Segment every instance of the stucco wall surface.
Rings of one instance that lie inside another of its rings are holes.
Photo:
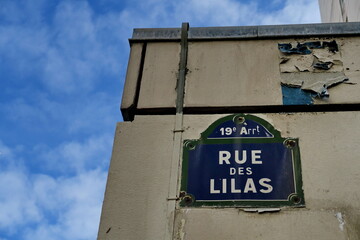
[[[279,82],[280,77],[277,44],[274,40],[265,40],[263,41],[194,42],[189,44],[188,67],[189,71],[186,78],[185,107],[200,106],[245,106],[264,105],[268,104],[275,105],[281,105],[282,101],[281,90]]]
[[[141,58],[143,48],[143,44],[141,43],[137,43],[139,44],[132,44],[129,58],[127,71],[126,76],[126,80],[124,85],[124,89],[123,91],[124,93],[122,97],[121,108],[128,108],[132,106],[136,100],[135,99],[137,84],[140,72]]]
[[[253,114],[266,120],[282,133],[282,137],[290,137],[299,138],[303,183],[306,208],[284,208],[278,212],[258,214],[246,212],[238,208],[182,208],[178,206],[172,212],[176,212],[173,239],[262,239],[271,240],[292,239],[357,240],[360,235],[360,176],[359,172],[360,142],[359,112],[317,112],[309,113]],[[117,128],[101,220],[98,239],[166,239],[166,232],[172,224],[173,218],[167,215],[169,189],[180,188],[175,184],[169,186],[171,169],[171,158],[173,150],[174,124],[175,116],[137,116],[133,122],[119,123]],[[212,122],[226,115],[184,115],[182,139],[198,139],[201,134]]]
[[[307,85],[314,83],[320,86],[329,85],[328,79],[343,75],[344,81],[330,86],[326,86],[329,96],[315,96],[321,93],[305,90],[312,94],[313,104],[344,104],[360,102],[360,76],[360,59],[357,55],[360,50],[360,37],[338,37],[334,38],[279,39],[265,40],[211,41],[203,41],[189,42],[187,71],[185,85],[185,92],[184,107],[211,107],[270,106],[289,105],[283,99],[282,85],[284,81],[289,85],[307,79],[312,80]],[[180,46],[179,42],[148,42],[144,54],[144,65],[140,74],[142,43],[133,44],[128,68],[128,72],[123,96],[122,109],[126,109],[137,103],[137,109],[174,108],[176,101],[176,86],[179,66]],[[291,43],[294,49],[298,43],[302,44],[317,41],[321,43],[335,41],[338,47],[338,51],[332,52],[326,48],[318,49],[310,49],[313,53],[305,55],[281,53],[278,48],[278,44]],[[326,70],[314,68],[314,64],[320,60],[324,63],[330,64],[330,69]],[[138,103],[135,98],[136,85],[139,87]],[[320,84],[315,81],[319,78],[326,82]],[[294,103],[300,105],[305,103]]]
[[[176,239],[310,239],[358,239],[360,235],[359,223],[360,217],[360,205],[358,200],[360,196],[360,188],[358,183],[360,179],[358,160],[360,156],[360,151],[357,147],[360,141],[356,136],[360,133],[360,128],[357,123],[360,119],[360,112],[340,112],[334,113],[255,114],[271,123],[277,129],[281,131],[283,137],[295,137],[299,139],[302,168],[303,186],[306,204],[306,208],[296,209],[283,209],[279,212],[262,214],[254,213],[248,213],[238,209],[208,209],[179,208],[176,221]],[[184,139],[198,139],[202,131],[213,122],[223,115],[218,115],[184,116]]]
[[[176,91],[175,91],[180,58],[180,43],[164,42],[159,43],[148,43],[147,45],[144,65],[139,98],[138,108],[152,108],[171,107],[175,107]]]
[[[133,122],[122,122],[117,125],[111,161],[102,212],[98,238],[102,240],[134,239],[138,240],[143,239],[164,239],[167,224],[169,222],[166,215],[168,193],[170,177],[170,162],[173,144],[173,134],[174,116],[155,116],[147,118],[140,118]]]
[[[355,22],[360,20],[360,2],[357,0],[319,0],[320,11],[321,15],[321,19],[323,23],[334,22]]]

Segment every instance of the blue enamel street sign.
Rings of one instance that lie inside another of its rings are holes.
[[[292,206],[301,207],[305,205],[302,187],[300,157],[298,139],[292,138],[282,138],[279,131],[263,119],[250,115],[239,114],[225,117],[212,124],[201,136],[199,140],[184,140],[183,162],[180,206],[187,207],[220,206],[225,207],[269,207]]]

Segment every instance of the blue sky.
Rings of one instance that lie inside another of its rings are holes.
[[[128,38],[131,38],[133,28],[171,27],[180,27],[182,22],[188,21],[192,27],[313,23],[320,22],[320,17],[317,0],[220,0],[185,0],[181,1],[159,0],[74,0],[70,1],[42,0],[0,0],[0,220],[0,240],[45,240],[59,239],[84,240],[96,238],[116,122],[123,121],[119,109],[125,76],[129,51]]]

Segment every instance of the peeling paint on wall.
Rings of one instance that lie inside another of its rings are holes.
[[[287,43],[283,44],[278,44],[278,47],[281,52],[287,54],[309,54],[311,53],[311,49],[310,51],[307,46],[302,44],[298,43],[296,47],[292,47],[292,44],[290,43]]]
[[[338,46],[338,45],[335,40],[328,42],[324,41],[322,44],[323,48],[328,48],[328,50],[334,53],[339,51]]]
[[[305,90],[309,91],[313,93],[312,97],[329,97],[328,88],[329,88],[338,84],[349,80],[344,73],[340,72],[338,73],[301,73],[281,74],[282,79],[280,83],[284,86],[287,86],[293,88],[300,88],[301,90]]]
[[[316,41],[300,43],[300,42],[295,43],[296,47],[293,47],[293,43],[280,43],[279,42],[278,47],[280,51],[281,52],[285,54],[309,54],[313,53],[311,49],[326,49],[329,51],[334,53],[339,51],[338,46],[338,45],[334,39],[333,41],[329,42],[325,41],[321,42],[322,41]]]
[[[282,210],[279,208],[246,208],[242,210],[245,212],[249,212],[262,214],[260,213],[274,213],[279,212]]]
[[[301,85],[301,89],[306,90],[312,91],[318,94],[317,95],[317,96],[322,97],[329,97],[328,88],[329,88],[338,84],[349,80],[344,74],[343,76],[331,77],[322,79],[317,81],[310,82],[304,82],[302,86]]]
[[[312,71],[313,57],[312,55],[297,55],[295,56],[281,56],[280,69],[281,73],[301,72],[308,72]]]
[[[336,213],[335,215],[339,222],[339,227],[342,232],[344,229],[345,222],[344,220],[341,212]]]
[[[282,85],[283,104],[286,105],[312,105],[313,103],[313,95],[311,92],[305,91],[300,88],[296,88],[287,86],[286,85]]]
[[[331,69],[334,72],[343,71],[343,65],[340,54],[338,51],[338,47],[336,41],[328,42],[323,42],[317,41],[314,42],[297,43],[297,47],[293,48],[291,43],[279,43],[278,46],[280,53],[280,70],[282,73],[291,72],[316,72],[327,71]]]
[[[181,219],[181,220],[178,224],[178,230],[176,235],[176,239],[179,240],[183,240],[185,236],[185,232],[184,229],[186,220],[185,219]]]
[[[314,103],[313,98],[320,98],[329,97],[328,88],[332,87],[349,80],[349,78],[345,76],[343,65],[337,42],[335,40],[331,41],[314,41],[290,43],[279,43],[278,46],[279,51],[282,92],[284,105],[308,105]]]

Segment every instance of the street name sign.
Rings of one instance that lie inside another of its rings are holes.
[[[204,207],[208,206],[215,207],[277,207],[286,206],[301,207],[305,206],[302,184],[299,143],[298,138],[282,138],[280,132],[264,119],[252,115],[236,114],[219,119],[212,124],[201,134],[201,138],[197,140],[184,140],[183,153],[180,207]]]

